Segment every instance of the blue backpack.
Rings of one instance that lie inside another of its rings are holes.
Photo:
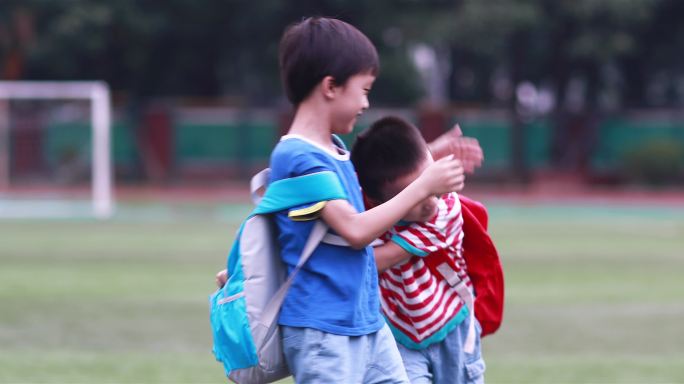
[[[257,206],[242,224],[227,260],[228,281],[223,287],[210,296],[210,317],[213,334],[213,352],[217,360],[223,364],[227,376],[237,383],[264,383],[278,380],[290,375],[284,358],[277,319],[280,308],[288,289],[297,273],[326,234],[328,228],[322,220],[317,220],[306,243],[298,264],[288,278],[286,268],[280,257],[277,239],[277,232],[272,213],[301,206],[307,207],[288,213],[293,220],[305,220],[314,219],[326,201],[336,199],[346,199],[346,195],[335,172],[326,171],[277,181],[265,187],[270,173],[267,168],[253,178],[251,183],[252,197]],[[265,192],[262,199],[257,192],[264,188]]]

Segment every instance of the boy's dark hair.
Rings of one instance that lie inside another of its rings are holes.
[[[356,28],[345,22],[335,19],[319,17],[310,17],[287,28],[280,42],[279,51],[279,63],[281,79],[288,99],[295,105],[300,104],[311,92],[314,87],[326,76],[332,76],[338,85],[343,85],[351,76],[362,73],[368,73],[376,75],[379,69],[379,61],[376,49],[370,40]]]
[[[426,157],[427,145],[418,129],[412,124],[402,118],[390,116],[377,120],[367,129],[358,135],[351,151],[351,158],[357,173],[360,184],[366,196],[380,202],[384,202],[388,197],[383,194],[383,189],[386,184],[395,180],[416,170],[421,163]]]

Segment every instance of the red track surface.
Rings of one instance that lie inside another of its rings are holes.
[[[557,185],[541,185],[521,186],[504,186],[500,187],[475,185],[466,187],[462,193],[476,199],[486,201],[509,201],[527,204],[544,203],[556,203],[563,202],[568,203],[627,204],[631,203],[651,205],[676,206],[684,207],[684,189],[652,190],[641,188],[592,188],[577,186]],[[247,183],[239,184],[235,184],[207,187],[188,186],[180,187],[121,187],[117,189],[117,199],[142,201],[215,202],[249,202],[249,194]]]
[[[637,204],[671,206],[684,206],[684,188],[672,188],[659,190],[640,187],[607,187],[595,188],[574,184],[537,183],[526,186],[505,185],[501,186],[472,184],[467,186],[462,193],[476,199],[488,202],[495,201],[508,201],[526,204],[547,203],[570,203],[625,204],[633,203]],[[250,201],[247,181],[224,184],[204,185],[118,185],[115,192],[118,201],[180,202],[233,203]],[[72,188],[56,193],[54,189],[43,186],[22,187],[9,190],[0,190],[0,200],[6,195],[15,198],[37,198],[54,196],[77,198],[88,198],[89,188]]]

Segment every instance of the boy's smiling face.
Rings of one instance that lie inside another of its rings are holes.
[[[358,116],[362,114],[369,106],[368,95],[375,79],[374,75],[366,73],[362,73],[351,76],[342,86],[336,86],[336,95],[331,113],[332,133],[339,134],[348,134],[352,132]]]
[[[400,192],[420,176],[427,167],[434,162],[430,153],[426,150],[426,158],[417,166],[415,170],[398,178],[395,180],[386,184],[383,188],[383,194],[388,200]],[[437,196],[431,196],[421,202],[412,208],[401,220],[409,222],[422,222],[431,220],[437,214],[438,200]]]

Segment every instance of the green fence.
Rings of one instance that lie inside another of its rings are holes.
[[[266,164],[270,153],[277,140],[279,129],[275,120],[261,119],[206,123],[186,120],[174,122],[171,129],[173,166],[177,168],[196,165],[221,165],[250,166]],[[633,119],[624,117],[608,119],[599,124],[595,148],[591,156],[590,163],[593,169],[600,172],[618,171],[624,168],[629,155],[651,143],[666,142],[682,148],[681,159],[684,164],[684,121],[649,119]],[[485,153],[485,162],[482,168],[483,173],[489,170],[505,170],[510,166],[512,153],[512,131],[510,122],[502,119],[472,119],[459,122],[464,134],[478,139]],[[87,123],[62,123],[49,126],[43,140],[43,156],[48,165],[56,165],[74,156],[89,157],[91,134]],[[552,126],[550,121],[540,120],[524,126],[526,162],[532,170],[551,167],[550,151],[552,139]],[[139,149],[132,126],[125,121],[117,121],[113,126],[113,157],[116,167],[127,167],[137,164],[139,160]],[[362,119],[352,134],[341,137],[348,146],[352,145],[355,134],[367,127],[370,122]]]
[[[177,165],[197,163],[219,163],[252,164],[262,162],[266,162],[277,138],[277,127],[275,123],[261,121],[247,122],[233,122],[221,124],[198,124],[190,122],[176,123],[173,128],[174,140],[174,152]]]
[[[64,162],[76,158],[85,161],[90,161],[92,145],[92,133],[89,123],[75,122],[65,123],[61,122],[51,124],[46,127],[42,149],[43,158],[48,166],[55,167]],[[130,125],[122,121],[115,121],[112,126],[112,152],[113,160],[116,165],[130,166],[134,164],[137,150]]]
[[[459,120],[459,124],[465,136],[477,138],[484,152],[485,160],[482,167],[482,171],[493,170],[505,170],[511,166],[513,153],[512,140],[512,125],[508,120],[479,118],[480,119],[471,119]],[[523,126],[524,137],[525,157],[526,164],[532,169],[539,169],[548,168],[551,162],[550,153],[552,138],[552,124],[546,120],[539,120],[528,123]]]
[[[623,118],[607,119],[599,126],[598,141],[592,160],[592,167],[597,170],[618,170],[629,162],[630,157],[646,148],[663,143],[680,148],[679,161],[684,161],[684,121],[666,121],[630,120]],[[652,156],[659,156],[656,149]]]

